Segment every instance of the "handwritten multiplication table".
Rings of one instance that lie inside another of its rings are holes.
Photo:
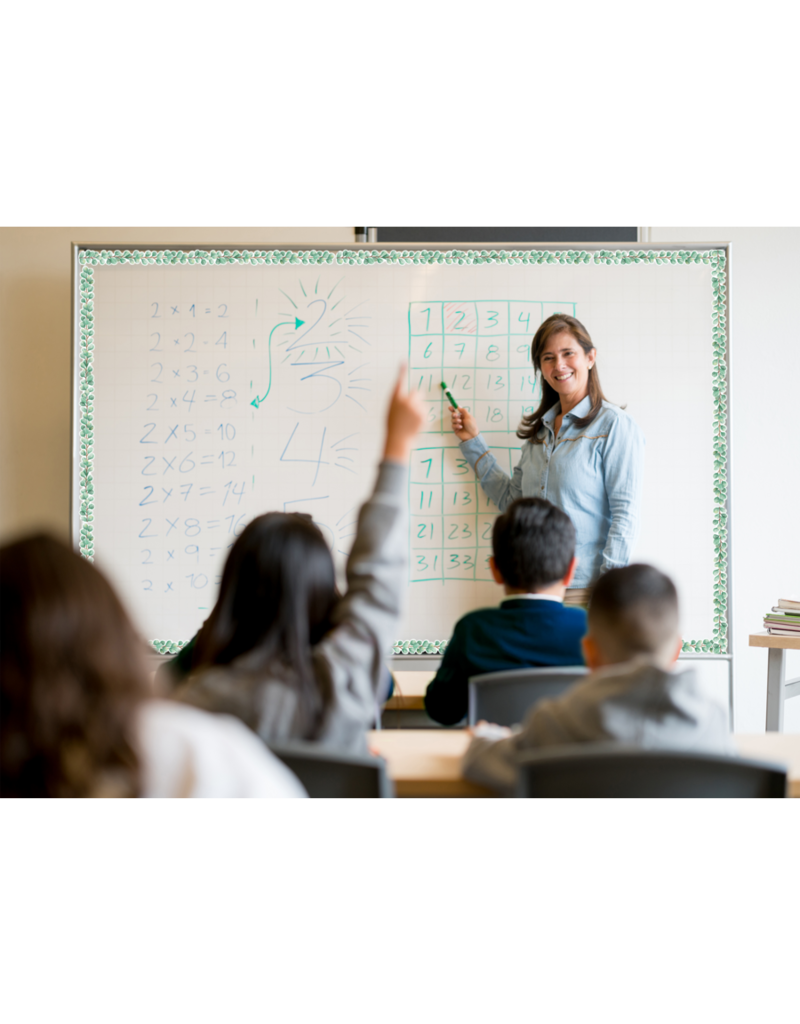
[[[449,434],[451,429],[447,402],[440,385],[445,382],[458,402],[473,414],[483,434],[514,434],[523,416],[530,414],[540,401],[541,393],[531,362],[531,339],[543,320],[557,311],[575,315],[575,303],[508,300],[410,302],[409,307],[409,384],[422,392],[426,405],[425,433]]]

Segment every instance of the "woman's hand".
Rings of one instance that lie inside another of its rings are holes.
[[[402,463],[408,463],[412,443],[424,421],[424,407],[419,391],[406,392],[405,385],[407,368],[404,364],[400,370],[396,385],[390,401],[387,417],[387,434],[383,458]]]
[[[477,436],[480,432],[476,421],[470,412],[461,407],[454,409],[450,406],[452,429],[461,442]]]

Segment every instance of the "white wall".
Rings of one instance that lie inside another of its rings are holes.
[[[735,670],[735,730],[739,732],[764,731],[767,651],[748,647],[748,634],[763,630],[762,616],[781,595],[800,594],[800,323],[790,304],[800,296],[800,228],[712,228],[650,227],[649,243],[730,241],[732,245],[730,288],[731,306],[731,386],[730,397],[732,481],[731,542],[733,595],[732,636]],[[800,732],[800,700],[800,696],[786,703],[785,731]],[[787,652],[787,676],[800,677],[800,652]]]

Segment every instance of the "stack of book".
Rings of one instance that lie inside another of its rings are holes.
[[[784,598],[778,600],[777,605],[764,617],[764,625],[770,634],[800,637],[800,600]]]

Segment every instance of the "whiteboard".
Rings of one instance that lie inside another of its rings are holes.
[[[666,251],[592,248],[559,252],[546,247],[478,252],[464,249],[310,251],[96,250],[76,247],[75,439],[72,524],[81,551],[103,567],[123,595],[143,634],[167,651],[193,636],[213,606],[226,554],[250,518],[271,509],[310,512],[324,533],[340,571],[354,537],[358,508],[371,492],[384,438],[384,411],[399,365],[407,363],[409,383],[422,391],[427,416],[409,467],[408,589],[394,650],[437,650],[461,615],[503,597],[487,572],[495,509],[462,459],[439,384],[442,379],[473,413],[502,465],[512,471],[522,443],[514,435],[521,416],[535,407],[542,392],[530,364],[530,339],[541,321],[555,311],[569,312],[585,323],[598,349],[597,364],[605,394],[637,421],[646,438],[642,528],[633,559],[653,563],[674,578],[681,596],[685,651],[727,652],[726,254],[723,248]]]

